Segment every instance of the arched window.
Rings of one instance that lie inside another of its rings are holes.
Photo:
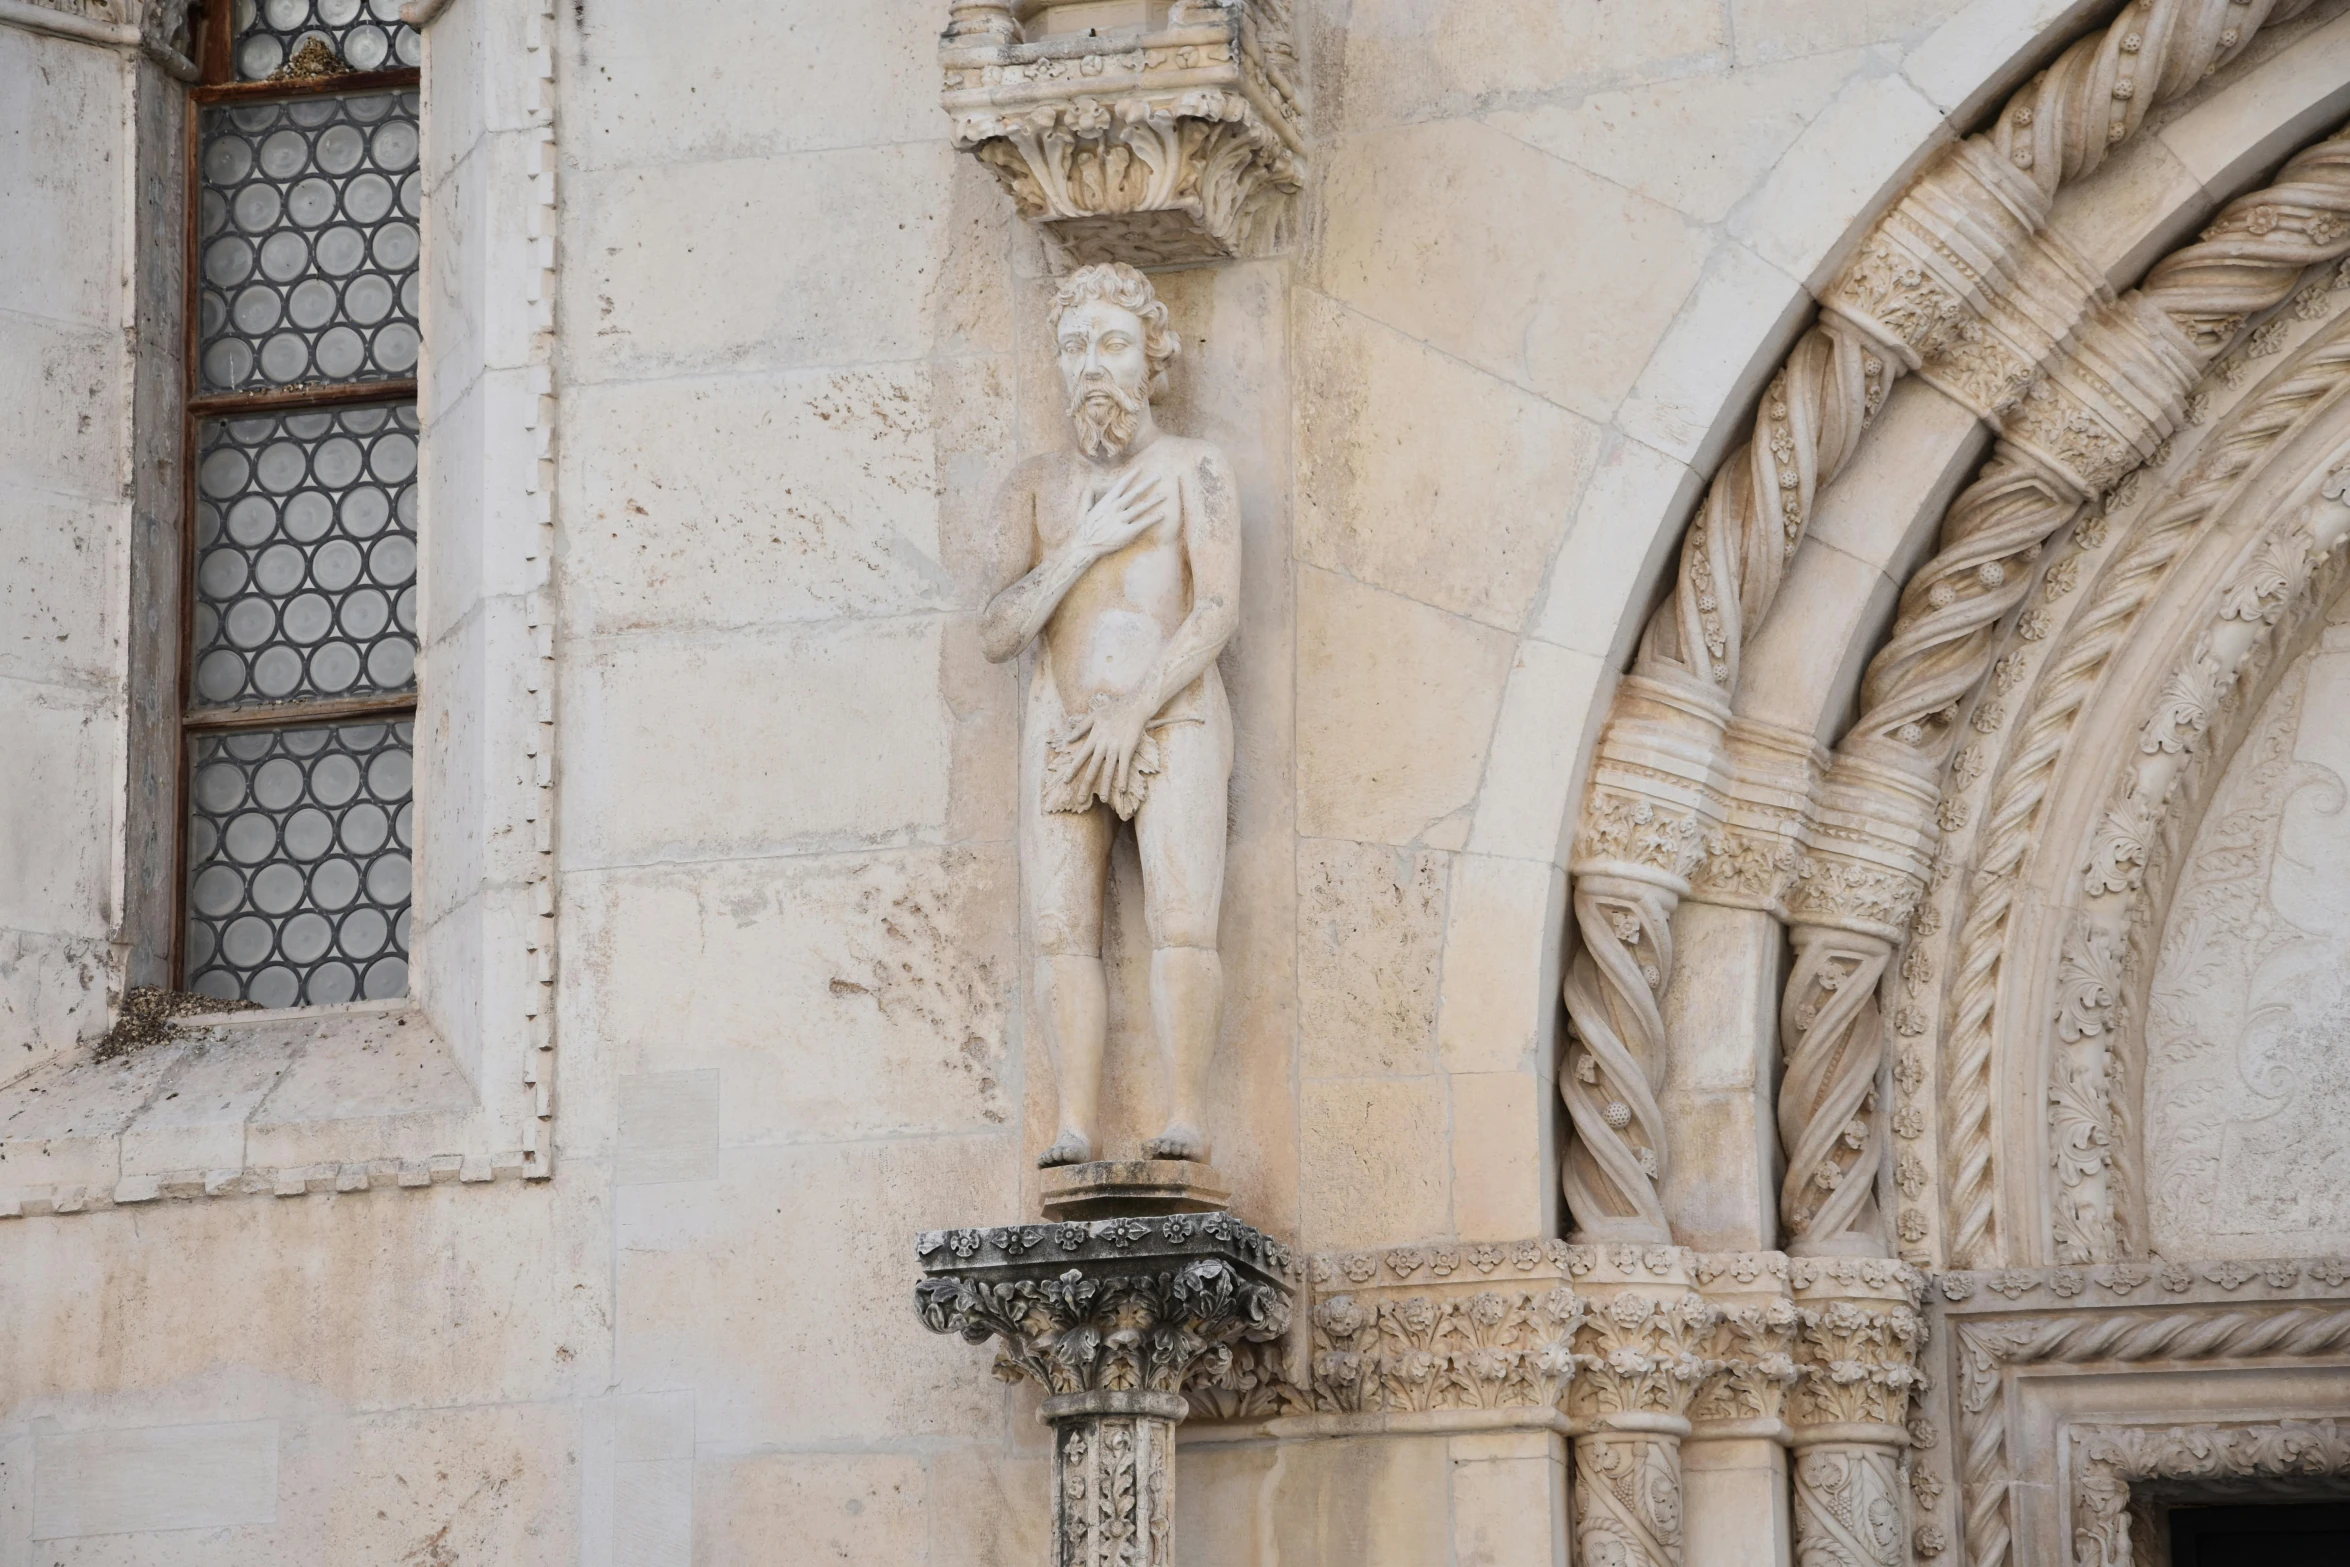
[[[419,38],[392,0],[217,0],[200,24],[190,215],[186,530],[181,700],[184,831],[176,969],[183,988],[278,1008],[402,995],[408,986],[417,646],[417,497],[420,280]]]

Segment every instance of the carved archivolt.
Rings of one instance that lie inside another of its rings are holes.
[[[2010,533],[2055,528],[1988,500],[1923,581],[1864,703],[1890,757],[1855,754],[1815,815],[1748,832],[1759,795],[1733,777],[1730,702],[1744,645],[1772,606],[1820,491],[1851,459],[1895,379],[1914,370],[1995,421],[2010,438],[2012,481],[2034,512],[2042,495],[2077,500],[2137,465],[2164,436],[2211,333],[2110,295],[2091,269],[2041,233],[2056,189],[2099,168],[2156,107],[2235,59],[2262,27],[2307,10],[2308,0],[2135,0],[2102,32],[2077,44],[2006,106],[1993,128],[1943,153],[1859,249],[1763,398],[1749,441],[1730,456],[1685,536],[1673,592],[1650,623],[1600,742],[1574,856],[1574,915],[1581,940],[1565,989],[1573,1036],[1561,1084],[1573,1130],[1562,1181],[1579,1236],[1594,1240],[1669,1240],[1657,1192],[1670,1156],[1655,1103],[1666,1045],[1657,1000],[1672,977],[1670,917],[1698,874],[1728,882],[1726,902],[1795,900],[1809,921],[1891,945],[1901,940],[1930,861],[1934,823],[1930,782],[1904,791],[1886,775],[1949,734],[1944,708],[1965,685],[1980,642],[2017,593]],[[1793,1194],[1805,1230],[1835,1230],[1825,1250],[1868,1242],[1868,1203],[1834,1195],[1877,1145],[1874,1127],[1845,1113],[1869,1046],[1847,1030],[1814,1049],[1817,1095],[1798,1132],[1820,1192]],[[1878,954],[1827,943],[1803,986],[1878,965]],[[2196,304],[2198,323],[2224,318],[2233,295]],[[1802,785],[1808,758],[1784,758]],[[1805,1137],[1824,1115],[1833,1137]]]
[[[1948,899],[1910,954],[1917,968],[1949,975],[1910,1021],[1923,1051],[1938,1024],[1944,1136],[1939,1151],[1950,1194],[1946,1254],[1959,1262],[2034,1255],[2033,1234],[2002,1241],[1996,1192],[1995,1065],[2016,1055],[2003,1041],[2020,1028],[2055,1058],[2052,1070],[2030,1072],[2054,1094],[2057,1247],[2060,1260],[2098,1260],[2120,1246],[2104,1190],[2111,1135],[2106,1063],[2149,827],[2168,802],[2191,743],[2147,718],[2126,753],[2148,759],[2127,785],[2081,780],[2082,758],[2122,754],[2080,744],[2092,708],[2169,706],[2191,722],[2233,679],[2259,637],[2252,623],[2198,638],[2175,609],[2180,561],[2212,561],[2214,518],[2242,527],[2246,492],[2269,456],[2324,414],[2344,377],[2344,354],[2328,342],[2297,356],[2211,431],[2212,405],[2251,381],[2249,362],[2294,348],[2334,312],[2333,274],[2315,271],[2350,248],[2350,145],[2336,139],[2300,155],[2269,189],[2232,204],[2204,240],[2159,267],[2145,289],[2182,328],[2212,336],[2247,303],[2287,304],[2183,402],[2184,434],[2164,439],[2153,467],[2112,487],[2035,573],[2023,572],[2014,615],[1981,644],[1976,666],[1990,678],[1951,710],[1972,732],[1948,763],[1940,815]],[[2019,965],[2013,916],[2036,865],[2073,852],[2073,841],[2048,821],[2049,802],[2116,790],[2125,797],[2077,886],[2045,887],[2058,908],[2086,906],[2060,959]],[[2145,694],[2137,667],[2183,637],[2189,670]],[[2200,619],[2227,621],[2245,600],[2231,580]],[[1980,483],[1956,504],[1945,534],[1956,529]],[[2313,524],[2300,515],[2277,520],[2280,536]],[[2064,503],[2059,528],[2083,508],[2077,497]],[[2214,287],[2214,269],[2235,269],[2228,287]],[[2271,271],[2263,289],[2250,287],[2258,267]]]
[[[2034,1237],[1994,1248],[1995,1081],[2045,1083],[2050,1243],[2057,1262],[2104,1261],[2137,1247],[2125,1111],[2135,1086],[2132,992],[2143,989],[2142,932],[2159,927],[2166,846],[2198,818],[2245,688],[2257,693],[2330,587],[2350,517],[2327,473],[2350,444],[2337,396],[2350,382],[2350,334],[2331,319],[2344,295],[2331,271],[2311,279],[2247,351],[2280,361],[2259,383],[2231,359],[2195,397],[2202,428],[2162,465],[2115,488],[2036,574],[2033,602],[1990,651],[1994,678],[1968,711],[1969,738],[1945,779],[1945,886],[1909,953],[1917,968],[1951,977],[1896,1018],[1904,1043],[1902,1126],[1922,1147],[1930,1121],[1926,1056],[1938,1043],[1944,1071],[1942,1166],[1951,1173],[1951,1252],[1956,1260],[2029,1259]],[[2245,392],[2215,421],[2210,406],[2232,378]],[[2031,1170],[2016,1169],[2013,1181],[2034,1190]]]

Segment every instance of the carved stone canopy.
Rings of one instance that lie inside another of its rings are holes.
[[[1304,173],[1304,114],[1284,0],[978,0],[957,4],[942,43],[946,107],[956,144],[992,168],[1025,217],[1037,223],[1058,265],[1120,260],[1143,266],[1176,265],[1264,253],[1277,244]]]

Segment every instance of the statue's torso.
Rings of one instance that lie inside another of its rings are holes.
[[[1083,712],[1098,695],[1123,696],[1148,678],[1166,644],[1191,610],[1192,586],[1185,539],[1195,492],[1188,475],[1209,450],[1201,443],[1163,434],[1116,466],[1098,466],[1073,453],[1054,460],[1037,476],[1036,515],[1041,550],[1049,553],[1073,533],[1096,498],[1131,470],[1163,476],[1173,499],[1164,517],[1125,547],[1095,562],[1067,593],[1044,628],[1045,658],[1066,712]]]

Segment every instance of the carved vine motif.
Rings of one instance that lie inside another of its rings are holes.
[[[1154,1417],[1110,1417],[1059,1421],[1056,1431],[1055,1567],[1171,1567],[1173,1483],[1172,1422]]]
[[[1683,1560],[1683,1508],[1678,1439],[1627,1433],[1585,1435],[1575,1439],[1574,1485],[1577,1559],[1601,1567],[1679,1567]]]
[[[2059,964],[2056,1021],[2058,1052],[2050,1091],[2051,1162],[2056,1175],[2055,1234],[2058,1260],[2067,1263],[2105,1262],[2116,1256],[2119,1242],[2106,1176],[2111,1160],[2115,1011],[2123,990],[2124,955],[2110,934],[2082,923],[2068,939]]]
[[[1898,1449],[1872,1444],[1831,1444],[1804,1449],[1794,1460],[1795,1531],[1803,1543],[1800,1559],[1805,1567],[1900,1567],[1904,1560],[1904,1509]]]
[[[2073,1480],[2074,1567],[2133,1567],[2132,1486],[2148,1482],[2192,1482],[2221,1488],[2214,1495],[2243,1496],[2248,1481],[2254,1495],[2295,1494],[2294,1481],[2329,1480],[2350,1476],[2350,1435],[2331,1419],[2164,1427],[2098,1426],[2077,1430]]]
[[[1636,674],[1654,683],[1679,682],[1704,692],[1733,692],[1744,644],[1769,613],[1820,489],[1848,464],[1896,378],[1925,350],[1962,356],[1986,340],[1951,314],[1952,296],[1888,240],[1891,218],[1862,248],[1834,294],[1846,307],[1825,313],[1801,338],[1767,388],[1748,442],[1725,460],[1684,538],[1673,592],[1643,632]],[[1968,163],[2007,169],[2027,200],[1983,188],[1988,231],[2012,228],[2011,212],[2041,212],[2059,185],[2094,171],[2152,111],[2237,56],[2262,27],[2305,10],[2309,0],[2140,0],[2101,32],[2074,45],[2012,100],[1992,135],[1973,137],[1948,152],[1920,180],[1921,187]],[[1606,955],[1629,942],[1615,932],[1616,911],[1576,900],[1581,950],[1571,971],[1568,1006],[1577,1039],[1607,1038],[1633,1064],[1660,1059],[1664,1041],[1652,998],[1671,978],[1668,954],[1649,985],[1639,957]],[[1657,1141],[1626,1142],[1604,1118],[1610,1104],[1632,1111],[1631,1097],[1571,1097],[1575,1137],[1565,1180],[1576,1222],[1649,1224],[1652,1199],[1638,1190],[1639,1149],[1663,1164],[1668,1154]],[[1990,370],[1990,407],[2007,407],[2021,390],[2013,369]],[[1669,920],[1681,893],[1659,888],[1637,926]],[[1689,751],[1720,758],[1722,736],[1684,725]],[[1946,264],[1963,287],[1990,286],[1981,269],[1955,257]],[[1621,694],[1599,751],[1609,757],[1629,707]],[[1599,1157],[1576,1152],[1592,1139],[1607,1147]]]
[[[2344,782],[2328,769],[2296,758],[2296,736],[2305,731],[2305,667],[2285,675],[2221,779],[2181,870],[2182,886],[2169,908],[2147,1006],[2145,1091],[2151,1176],[2147,1197],[2156,1238],[2207,1233],[2215,1220],[2223,1168],[2221,1150],[2232,1124],[2290,1113],[2297,1095],[2325,1103],[2324,1052],[2299,1042],[2323,1036],[2341,991],[2324,956],[2338,943],[2322,912],[2297,904],[2298,921],[2278,906],[2291,896],[2272,882],[2289,814],[2304,796],[2321,817],[2344,793]],[[2307,1198],[2290,1182],[2253,1200],[2274,1216]],[[2268,1141],[2308,1141],[2272,1118]]]
[[[1672,964],[1671,914],[1678,898],[1654,883],[1587,874],[1575,886],[1574,907],[1586,939],[1567,976],[1565,997],[1574,1033],[1558,1086],[1575,1130],[1562,1177],[1568,1205],[1582,1233],[1594,1239],[1670,1240],[1670,1231],[1658,1192],[1665,1170],[1664,1122],[1657,1096],[1666,1067],[1660,998]]]
[[[1882,1045],[1876,989],[1892,953],[1891,945],[1876,937],[1808,926],[1797,928],[1795,969],[1784,994],[1780,1033],[1789,1054],[1776,1108],[1781,1141],[1788,1160],[1779,1206],[1795,1250],[1816,1250],[1857,1242],[1874,1251],[1881,1242],[1874,1187],[1886,1153],[1884,1120],[1875,1113]]]

